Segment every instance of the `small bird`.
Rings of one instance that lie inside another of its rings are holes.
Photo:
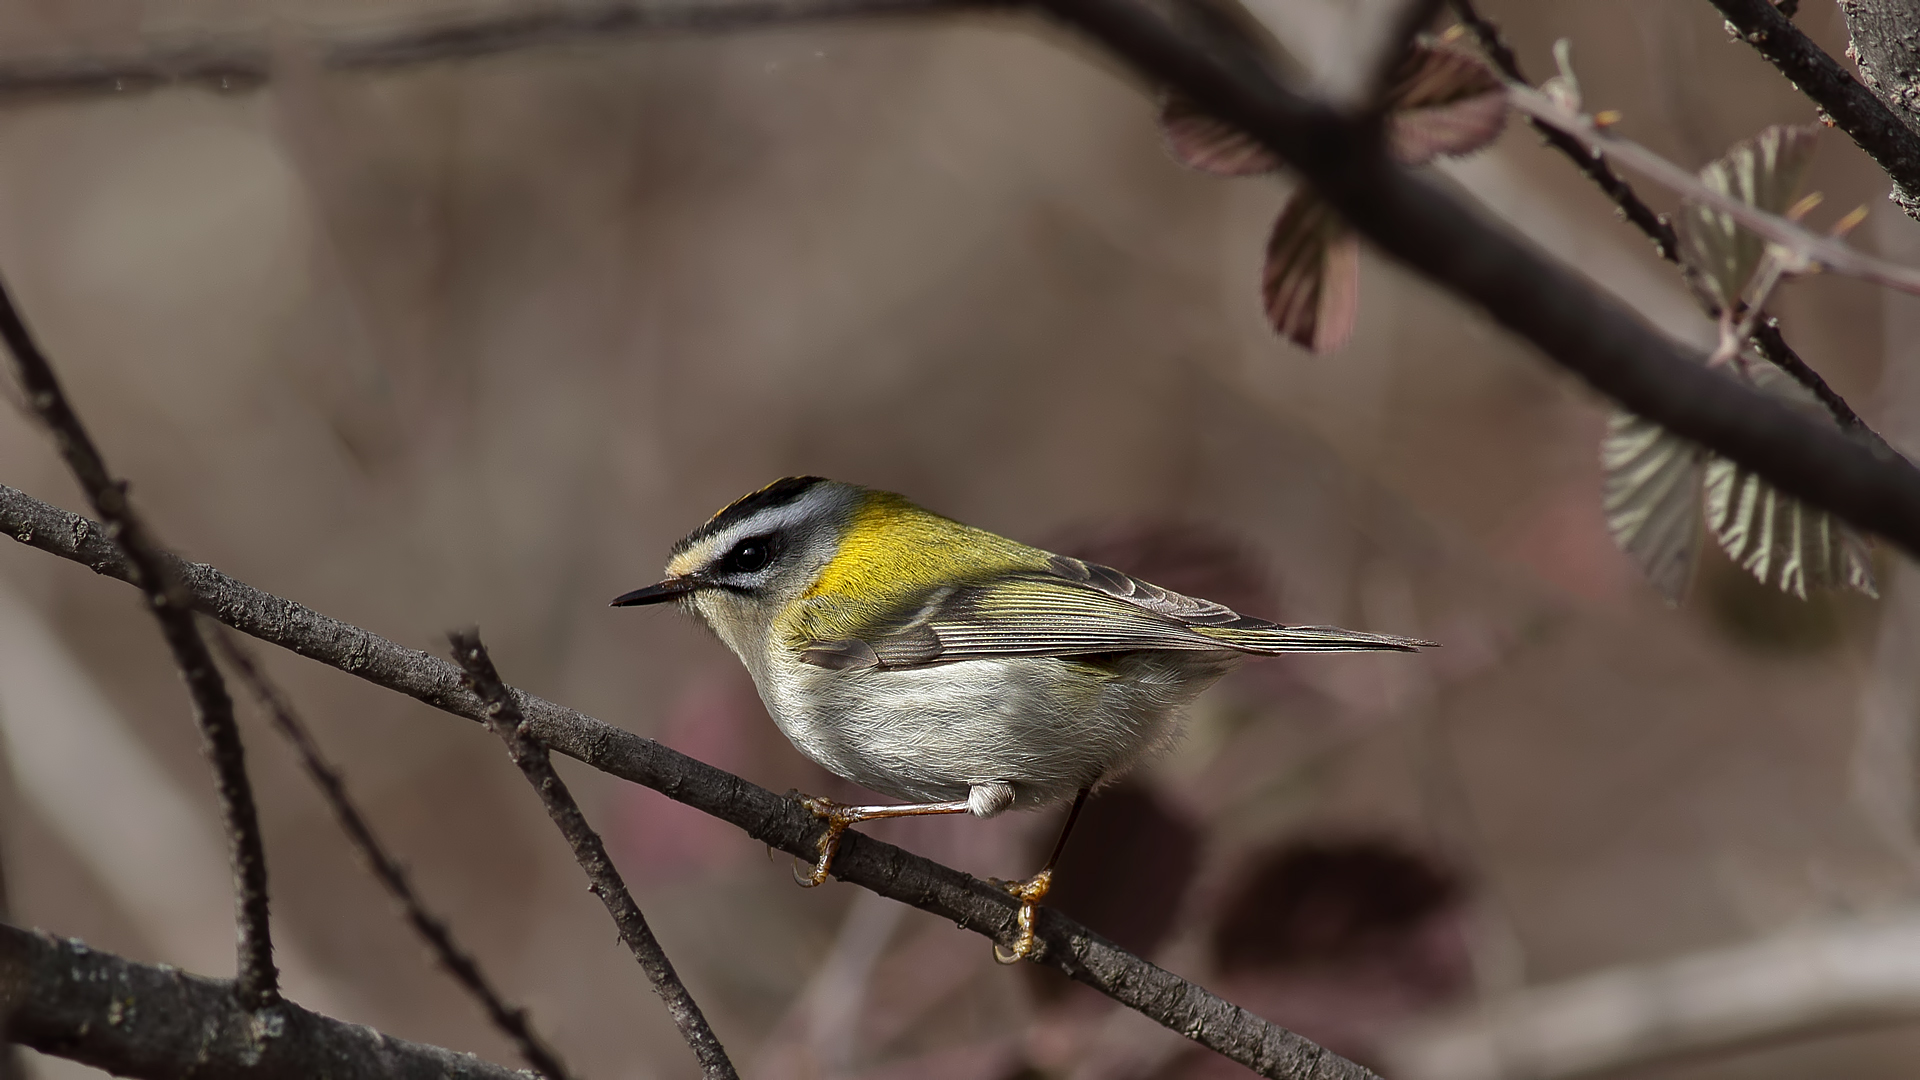
[[[1017,940],[1001,961],[1016,962],[1034,949],[1034,905],[1045,896],[1068,833],[1088,792],[1149,758],[1176,737],[1179,710],[1245,656],[1295,652],[1412,651],[1431,642],[1322,626],[1283,626],[1239,614],[1218,603],[1174,593],[1111,568],[1031,547],[926,511],[896,494],[812,476],[782,478],[731,503],[673,547],[662,582],[618,596],[613,607],[673,602],[699,616],[747,667],[774,722],[801,752],[831,772],[907,804],[862,806],[809,798],[805,805],[829,824],[806,885],[824,882],[845,828],[861,821],[914,815],[970,813],[981,817],[1075,800],[1053,856],[1035,878],[1008,886],[1021,905]]]

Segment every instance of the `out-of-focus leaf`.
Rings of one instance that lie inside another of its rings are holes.
[[[1458,911],[1468,891],[1458,873],[1431,856],[1387,839],[1354,838],[1296,841],[1257,855],[1223,906],[1212,936],[1216,969],[1225,974],[1324,968],[1388,955],[1403,961],[1413,974],[1434,959],[1412,945],[1422,923]],[[1463,955],[1441,972],[1425,971],[1413,976],[1421,983],[1439,981],[1459,986],[1471,973]]]
[[[1707,517],[1724,551],[1758,579],[1804,599],[1808,587],[1850,587],[1869,596],[1878,596],[1866,540],[1830,515],[1776,491],[1757,475],[1728,460],[1716,457],[1707,466],[1705,485]]]
[[[1677,603],[1684,595],[1697,559],[1701,537],[1702,485],[1707,456],[1699,447],[1636,415],[1621,411],[1613,413],[1601,452],[1604,473],[1603,504],[1609,530],[1620,547],[1638,564],[1651,583],[1670,601]]]
[[[1507,114],[1504,86],[1497,74],[1478,57],[1453,48],[1422,42],[1411,47],[1386,98],[1389,104],[1387,136],[1391,153],[1405,164],[1422,164],[1437,156],[1466,154],[1484,147],[1502,132]],[[1159,123],[1169,152],[1185,166],[1220,175],[1241,176],[1272,172],[1283,166],[1280,159],[1240,128],[1202,111],[1188,99],[1170,94],[1163,104]]]
[[[1699,172],[1703,182],[1712,189],[1775,214],[1783,213],[1793,202],[1815,146],[1818,127],[1775,125],[1740,143]],[[1723,308],[1731,308],[1744,296],[1767,245],[1764,239],[1739,225],[1725,213],[1689,201],[1679,216],[1682,256]]]
[[[1707,464],[1704,482],[1706,520],[1727,555],[1759,580],[1804,599],[1808,588],[1849,588],[1877,598],[1868,540],[1841,521],[1773,488],[1756,474],[1729,460],[1715,456]],[[1759,389],[1815,416],[1829,416],[1809,390],[1771,365],[1755,365],[1750,379]]]
[[[1479,58],[1451,48],[1421,43],[1415,45],[1403,62],[1388,98],[1390,105],[1387,128],[1389,148],[1397,160],[1407,164],[1423,164],[1436,156],[1468,154],[1489,144],[1504,128],[1508,109],[1504,87],[1498,76]]]
[[[1612,417],[1601,454],[1605,473],[1604,505],[1610,532],[1665,596],[1677,602],[1686,589],[1697,556],[1702,519],[1731,559],[1761,581],[1804,599],[1809,588],[1849,588],[1877,597],[1868,540],[1839,520],[1778,491],[1750,470],[1712,454],[1637,416],[1619,411]],[[1771,365],[1757,364],[1743,377],[1758,388],[1814,416],[1831,419],[1811,392]]]
[[[1359,300],[1358,239],[1325,201],[1302,189],[1289,198],[1270,236],[1262,283],[1267,316],[1277,332],[1316,354],[1344,347],[1354,330]],[[1405,163],[1421,164],[1439,155],[1467,153],[1485,146],[1503,130],[1507,108],[1502,81],[1482,60],[1464,52],[1422,41],[1415,44],[1401,65],[1390,93],[1386,136],[1391,154]],[[1240,128],[1202,111],[1188,99],[1170,94],[1162,104],[1160,126],[1169,153],[1183,165],[1218,175],[1245,176],[1276,171],[1283,162]]]
[[[1397,160],[1410,165],[1422,164],[1437,156],[1468,154],[1490,144],[1504,129],[1508,108],[1504,94],[1494,92],[1445,105],[1393,113],[1388,118],[1387,135],[1391,152]]]
[[[1160,119],[1161,132],[1168,151],[1181,165],[1218,175],[1243,176],[1273,172],[1282,166],[1281,160],[1257,140],[1236,126],[1202,111],[1189,100],[1177,95],[1169,95],[1163,103]]]
[[[1357,238],[1330,205],[1304,186],[1294,192],[1277,220],[1270,237],[1263,274],[1263,295],[1269,320],[1276,331],[1316,354],[1335,350],[1347,344],[1355,325],[1359,298],[1359,251]]]

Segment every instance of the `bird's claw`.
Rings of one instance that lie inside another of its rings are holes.
[[[1003,951],[998,942],[993,945],[994,959],[1001,964],[1011,965],[1032,955],[1037,943],[1034,927],[1037,903],[1047,895],[1051,885],[1052,873],[1051,868],[1043,870],[1033,878],[1023,882],[994,882],[1022,903],[1017,918],[1019,932],[1011,949]]]
[[[800,801],[803,806],[826,823],[828,828],[817,843],[818,857],[814,865],[809,869],[796,860],[793,872],[796,883],[807,888],[819,886],[826,881],[843,834],[847,828],[857,820],[846,806],[821,797],[805,797]]]

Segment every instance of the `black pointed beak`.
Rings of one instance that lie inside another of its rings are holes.
[[[692,593],[700,587],[700,583],[692,577],[681,577],[666,580],[650,586],[622,594],[611,601],[610,606],[619,607],[648,605],[670,601]]]

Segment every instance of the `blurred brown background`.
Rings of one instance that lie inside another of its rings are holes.
[[[1607,406],[1455,300],[1368,253],[1359,333],[1344,353],[1313,358],[1274,338],[1258,310],[1258,260],[1283,187],[1183,172],[1159,148],[1149,96],[1071,35],[1016,17],[944,18],[622,38],[388,73],[328,74],[302,59],[306,39],[509,5],[14,0],[0,5],[0,64],[236,39],[274,41],[284,69],[271,88],[0,102],[0,264],[108,455],[169,544],[190,557],[409,645],[443,652],[446,628],[478,622],[508,680],[781,789],[840,790],[778,737],[732,656],[685,618],[604,604],[654,577],[670,543],[730,498],[780,475],[813,472],[900,491],[938,511],[1284,619],[1430,636],[1446,647],[1419,657],[1313,658],[1251,666],[1204,699],[1179,750],[1094,806],[1057,902],[1164,963],[1347,1053],[1422,1076],[1407,1024],[1622,965],[1914,917],[1920,867],[1911,827],[1912,581],[1882,553],[1883,602],[1770,596],[1712,553],[1685,607],[1663,605],[1604,534],[1596,450]],[[718,1034],[750,1077],[1190,1077],[1235,1071],[1076,988],[992,963],[984,940],[837,884],[805,892],[754,843],[659,796],[564,765]],[[137,958],[229,974],[232,924],[209,784],[179,683],[134,591],[29,549],[0,546],[0,702],[10,766],[0,844],[12,918]],[[587,1077],[690,1077],[694,1067],[540,811],[486,732],[297,657],[262,650],[432,904]],[[391,1033],[511,1060],[511,1051],[411,939],[271,732],[244,719],[268,834],[279,940],[294,997]],[[1590,106],[1624,110],[1626,133],[1693,167],[1768,123],[1809,121],[1813,109],[1698,2],[1487,2],[1539,79],[1555,37],[1569,37]],[[1676,334],[1711,340],[1677,278],[1572,169],[1516,124],[1490,152],[1448,168],[1463,188]],[[1913,357],[1913,303],[1824,277],[1791,285],[1775,307],[1798,350],[1897,444],[1920,449],[1920,398],[1897,374]],[[1640,1066],[1630,1075],[1680,1079],[1914,1076],[1920,990],[1882,1020]],[[1049,816],[901,824],[874,831],[981,876],[1026,874],[1057,825]],[[1873,205],[1861,243],[1915,262],[1920,230],[1885,207],[1885,177],[1835,132],[1813,167],[1831,210]],[[85,505],[41,434],[14,408],[0,415],[0,480],[72,509]],[[1798,21],[1837,55],[1846,44],[1836,7],[1811,0]],[[88,1071],[33,1056],[46,1078]],[[1298,0],[1307,25],[1340,5]]]

